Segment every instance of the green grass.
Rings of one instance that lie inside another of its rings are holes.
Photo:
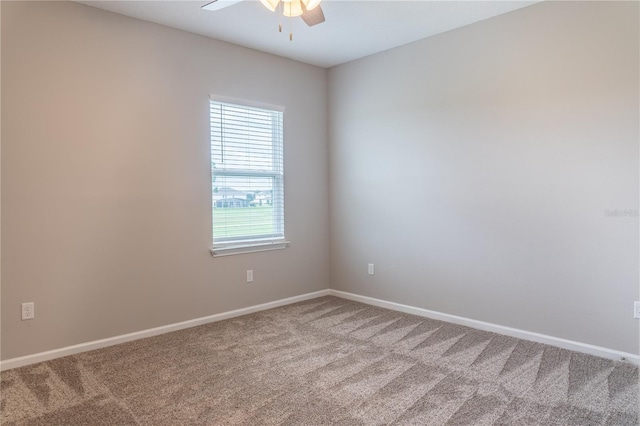
[[[255,206],[257,207],[237,208],[213,208],[213,232],[214,240],[217,238],[225,238],[243,236],[256,236],[273,234],[275,232],[273,221],[273,206]],[[224,233],[226,228],[226,234]]]

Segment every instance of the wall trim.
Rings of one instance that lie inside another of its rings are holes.
[[[228,319],[312,299],[329,295],[330,291],[327,289],[318,291],[239,309],[181,322],[108,338],[84,343],[25,356],[0,361],[0,372],[28,365],[76,354],[149,337]]]
[[[584,343],[569,340],[519,329],[509,327],[444,313],[369,297],[331,289],[328,294],[341,298],[397,311],[457,324],[513,337],[545,344],[600,357],[620,361],[624,361],[640,365],[640,355],[628,353]]]
[[[195,319],[99,340],[79,344],[16,358],[0,361],[0,372],[32,364],[102,348],[206,324],[220,321],[328,295],[406,313],[448,322],[522,339],[550,345],[574,351],[619,361],[623,360],[640,366],[640,355],[633,354],[542,334],[444,313],[332,289],[327,289],[314,292],[238,309]]]

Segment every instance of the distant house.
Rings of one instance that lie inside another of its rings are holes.
[[[220,199],[215,201],[215,208],[240,208],[249,206],[249,202],[247,199],[231,198]]]
[[[236,190],[236,189],[228,187],[220,187],[213,193],[212,200],[215,208],[240,208],[249,206],[249,201],[247,197],[248,194],[245,192]]]
[[[268,190],[270,191],[260,191],[255,194],[255,198],[253,202],[254,205],[260,205],[258,206],[267,205],[271,205],[272,203],[273,196],[272,195],[272,191]]]

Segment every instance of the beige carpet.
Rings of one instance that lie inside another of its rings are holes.
[[[638,425],[638,370],[635,366],[459,326],[330,297],[318,299],[5,372],[1,376],[2,425],[451,425]]]

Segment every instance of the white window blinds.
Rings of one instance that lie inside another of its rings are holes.
[[[283,160],[283,113],[281,109],[272,109],[219,101],[214,98],[210,101],[213,239],[214,245],[238,243],[265,242],[284,239],[284,189]]]

